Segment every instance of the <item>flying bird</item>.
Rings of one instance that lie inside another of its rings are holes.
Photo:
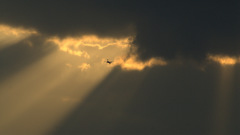
[[[110,64],[114,61],[110,61],[107,59],[106,63]]]

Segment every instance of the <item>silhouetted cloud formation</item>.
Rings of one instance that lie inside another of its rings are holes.
[[[178,55],[199,60],[204,59],[207,53],[213,53],[231,55],[239,55],[239,42],[238,38],[239,34],[239,28],[238,24],[240,20],[239,15],[239,3],[235,1],[236,2],[227,2],[206,1],[197,2],[193,1],[169,2],[171,1],[164,3],[159,3],[151,6],[150,12],[146,11],[145,15],[137,22],[137,35],[135,43],[139,48],[138,50],[143,58],[148,58],[152,56],[163,56],[170,59],[174,58]]]
[[[35,89],[43,91],[47,89],[47,81],[56,78],[60,78],[60,84],[56,84],[56,92],[45,96],[52,100],[41,102],[43,106],[50,104],[54,109],[32,109],[29,113],[43,116],[55,109],[55,101],[58,97],[64,95],[60,99],[64,102],[77,100],[66,96],[76,94],[72,92],[76,89],[81,92],[85,84],[93,85],[90,80],[78,78],[79,74],[96,78],[95,72],[101,73],[107,67],[99,68],[94,63],[100,61],[100,57],[91,59],[92,64],[76,57],[68,64],[68,60],[74,57],[63,56],[63,61],[59,54],[54,54],[62,44],[49,44],[48,39],[56,36],[55,41],[78,38],[83,35],[95,35],[101,39],[110,37],[114,40],[134,36],[133,45],[136,49],[137,55],[130,55],[129,59],[114,60],[113,66],[118,65],[94,90],[84,101],[61,121],[51,133],[56,135],[75,134],[152,134],[156,133],[169,135],[180,134],[188,135],[197,134],[209,134],[221,132],[232,135],[239,134],[240,108],[239,91],[240,87],[239,83],[240,77],[238,56],[240,56],[240,31],[239,27],[240,21],[240,1],[235,0],[222,2],[211,0],[198,2],[191,0],[177,1],[161,0],[157,1],[121,0],[117,1],[111,0],[87,0],[73,1],[53,0],[49,1],[17,0],[1,0],[0,7],[0,24],[17,28],[21,26],[25,29],[36,30],[37,36],[29,35],[20,38],[14,42],[12,37],[7,40],[11,45],[5,47],[0,50],[0,83],[26,69],[26,73],[22,80],[26,77],[30,76],[27,67],[45,58],[53,63],[49,64],[57,71],[50,75],[50,79],[46,75],[53,71],[48,69],[48,60],[39,64],[47,67],[33,68],[38,74],[42,73],[43,78],[32,80],[31,86],[28,81],[23,81],[22,89],[13,89],[19,85],[9,82],[14,88],[9,88],[7,83],[4,91],[17,91],[31,97],[25,90],[25,85],[31,93],[35,93]],[[164,60],[172,60],[178,57],[202,62],[208,56],[213,61],[220,63],[225,66],[219,66],[213,62],[200,69],[187,62],[181,65],[170,61],[165,62]],[[100,56],[114,57],[122,52],[112,51],[119,49],[98,45],[89,45],[96,46],[98,50],[105,47],[110,53],[100,52]],[[28,124],[34,123],[29,115],[25,115],[20,122],[15,124],[28,130]],[[61,50],[71,54],[70,48],[80,52],[82,48],[76,48],[78,40]],[[62,80],[61,72],[66,71],[73,67],[78,70],[70,70],[74,75]],[[92,57],[99,54],[93,49],[88,55]],[[137,69],[140,71],[122,70],[119,67]],[[20,125],[21,121],[25,121],[25,117],[32,122]],[[87,70],[96,71],[91,74],[84,74]],[[137,56],[144,61],[136,62]],[[152,65],[166,65],[161,67],[152,67]],[[8,101],[13,97],[11,92],[9,97]],[[63,106],[62,101],[56,105]],[[42,85],[38,88],[34,83]],[[4,106],[10,102],[2,102]],[[16,107],[20,105],[13,103]],[[14,127],[11,131],[15,131]]]
[[[20,25],[37,28],[41,32],[47,34],[58,35],[63,36],[77,34],[97,34],[101,36],[123,36],[131,31],[130,28],[132,17],[129,13],[130,13],[129,8],[124,9],[124,7],[129,4],[125,2],[121,4],[121,2],[105,1],[89,1],[85,0],[79,1],[30,1],[26,0],[21,2],[17,1],[3,1],[0,7],[2,9],[0,21],[4,23],[16,25]]]
[[[64,36],[78,34],[96,34],[100,36],[120,37],[130,35],[135,33],[136,37],[134,44],[138,47],[137,51],[143,59],[149,58],[153,56],[162,56],[167,59],[171,59],[180,56],[201,60],[205,58],[207,53],[213,53],[227,55],[239,55],[239,40],[240,5],[239,1],[226,1],[222,2],[213,0],[197,2],[188,0],[182,1],[132,1],[112,1],[108,0],[98,1],[88,1],[86,0],[80,1],[8,1],[1,1],[0,23],[5,23],[15,25],[19,25],[36,28],[41,32],[46,34]]]
[[[133,43],[138,47],[137,51],[142,59],[147,59],[154,56],[161,56],[167,59],[172,59],[178,56],[200,60],[204,59],[208,53],[239,56],[239,41],[240,5],[239,1],[223,1],[225,2],[211,0],[198,2],[189,0],[181,1],[126,1],[128,0],[116,1],[105,0],[99,1],[89,1],[85,0],[77,1],[18,1],[16,0],[12,1],[2,0],[0,7],[0,23],[4,23],[21,26],[32,27],[45,34],[64,36],[79,34],[96,34],[100,36],[121,37],[125,37],[136,33],[136,38]]]

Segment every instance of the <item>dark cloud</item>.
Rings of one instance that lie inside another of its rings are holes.
[[[240,9],[238,0],[225,2],[213,1],[213,0],[197,2],[188,0],[182,1],[129,1],[125,0],[117,1],[108,0],[94,1],[85,0],[77,1],[33,1],[1,0],[0,9],[0,23],[16,26],[23,26],[27,28],[35,28],[44,35],[51,35],[65,36],[81,34],[96,34],[100,36],[123,37],[136,32],[136,37],[133,44],[138,47],[137,51],[141,59],[146,59],[161,56],[167,59],[173,59],[179,55],[187,58],[191,58],[199,61],[204,59],[207,53],[223,54],[235,56],[240,55],[239,40]],[[79,107],[76,108],[67,118],[61,122],[51,134],[59,135],[64,134],[162,134],[168,135],[181,134],[187,135],[198,134],[211,134],[214,130],[214,121],[216,105],[216,97],[220,84],[219,80],[222,68],[220,66],[210,65],[201,71],[191,65],[187,65],[177,66],[172,64],[162,67],[157,67],[145,70],[140,72],[132,71],[127,72],[116,69],[98,86],[94,90]],[[15,45],[0,50],[0,82],[20,71],[29,65],[41,59],[52,51],[57,47],[50,45],[46,46],[42,45],[44,41],[42,37],[31,37],[29,40],[33,43],[33,47],[29,47],[25,41],[21,41]],[[240,109],[239,108],[239,91],[240,87],[239,82],[240,77],[239,65],[235,65],[232,86],[230,89],[231,93],[231,105],[228,116],[228,121],[226,129],[226,134],[239,134]],[[69,86],[60,88],[69,91]],[[41,112],[33,109],[34,114]],[[70,80],[67,86],[73,85]],[[52,111],[42,111],[47,114]],[[21,121],[25,121],[27,114]],[[44,102],[44,106],[50,102]],[[79,85],[79,90],[83,87]]]
[[[0,21],[15,25],[20,25],[37,28],[41,32],[48,34],[64,36],[68,35],[79,34],[97,34],[101,36],[124,36],[128,35],[131,31],[132,19],[131,12],[128,7],[125,11],[124,7],[128,4],[119,2],[116,3],[111,1],[96,2],[84,0],[82,1],[20,1],[8,1],[2,2],[1,7],[1,16]]]
[[[200,60],[204,59],[207,53],[223,54],[230,55],[239,55],[239,40],[240,6],[237,0],[233,1],[223,2],[213,0],[197,2],[188,0],[182,1],[134,1],[112,1],[108,0],[98,1],[89,1],[85,0],[81,1],[26,1],[2,1],[0,7],[0,22],[15,25],[19,25],[36,28],[41,32],[46,34],[62,36],[80,34],[97,34],[101,36],[110,36],[114,37],[127,36],[132,33],[136,32],[136,38],[133,43],[138,47],[137,51],[142,59],[146,59],[155,56],[162,56],[167,59],[172,59],[179,55],[185,57]]]
[[[148,11],[137,23],[137,34],[136,39],[134,43],[139,47],[138,52],[141,54],[142,58],[148,58],[154,56],[163,56],[169,59],[175,58],[177,56],[183,56],[189,58],[193,58],[199,60],[204,59],[207,53],[211,53],[233,55],[239,55],[239,27],[238,25],[240,21],[239,14],[239,2],[216,2],[212,1],[204,2],[195,2],[189,1],[185,2],[181,2],[169,3],[171,2],[162,5],[156,6],[156,10]]]

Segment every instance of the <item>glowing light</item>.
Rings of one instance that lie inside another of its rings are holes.
[[[80,104],[84,100],[94,87],[104,79],[108,73],[110,73],[114,66],[120,66],[125,70],[138,70],[140,71],[147,67],[151,67],[155,65],[166,65],[165,61],[159,58],[153,58],[147,61],[143,62],[137,60],[137,56],[125,57],[130,48],[131,37],[116,39],[118,38],[102,38],[92,35],[75,38],[71,37],[61,39],[56,37],[47,39],[47,46],[50,42],[58,46],[60,51],[53,51],[49,54],[28,66],[20,70],[15,74],[7,78],[2,82],[0,82],[0,106],[2,109],[0,119],[0,129],[13,134],[45,134],[67,115],[75,106]],[[32,30],[28,30],[21,28],[15,28],[0,25],[0,45],[6,44],[12,44],[20,41],[24,39],[23,43],[31,47],[33,46],[33,42],[28,37],[38,32]],[[106,60],[106,57],[115,61],[111,64],[101,63],[102,59]],[[43,110],[39,113],[34,112],[37,110]],[[79,57],[85,58],[79,60]],[[25,115],[28,119],[24,118]],[[37,123],[33,121],[38,121]]]
[[[79,66],[77,67],[81,69],[81,71],[83,71],[89,69],[91,67],[90,64],[84,63]]]
[[[85,35],[87,36],[77,37],[78,38],[70,37],[62,39],[55,37],[48,39],[48,42],[52,42],[57,45],[58,45],[60,50],[68,53],[74,55],[78,56],[82,56],[85,58],[90,58],[90,56],[86,51],[82,51],[87,47],[97,48],[100,50],[110,46],[116,46],[121,48],[125,48],[129,47],[129,43],[131,42],[130,37],[120,39],[114,38],[100,38],[94,35]]]
[[[144,62],[140,61],[137,60],[137,56],[132,55],[131,57],[125,57],[130,49],[130,45],[132,41],[132,37],[120,38],[121,39],[113,38],[101,38],[94,35],[88,35],[84,36],[75,38],[73,37],[69,37],[61,39],[57,37],[54,37],[47,40],[49,42],[51,42],[57,45],[61,51],[66,52],[69,54],[86,58],[90,59],[90,56],[100,56],[98,55],[103,56],[103,54],[107,54],[106,56],[114,59],[114,62],[109,66],[112,67],[120,65],[122,69],[127,70],[138,70],[140,71],[147,67],[151,67],[157,65],[165,65],[167,64],[163,59],[159,58],[152,58],[149,60]],[[79,66],[78,66],[82,71],[87,69],[91,66],[86,63]],[[115,47],[110,50],[107,49],[107,47],[111,47],[109,46]],[[107,59],[105,58],[107,57],[103,58],[102,57],[102,62]],[[90,55],[93,51],[95,53],[91,55]]]
[[[156,65],[162,66],[167,64],[167,62],[160,58],[152,58],[149,60],[144,62],[140,61],[137,60],[137,56],[133,55],[129,57],[130,58],[125,59],[122,57],[117,58],[115,59],[113,64],[114,66],[119,65],[120,65],[122,69],[129,70],[138,70],[140,71],[147,67],[158,66]]]
[[[216,135],[223,134],[223,135],[227,135],[228,130],[228,126],[230,122],[232,106],[231,100],[234,95],[233,96],[234,74],[234,67],[232,66],[222,66],[220,72],[221,70],[219,78],[218,88],[216,92],[216,96],[215,100],[216,106],[215,105],[214,126],[214,131]]]
[[[19,28],[13,27],[6,25],[0,24],[0,49],[12,44],[16,43],[34,34],[37,34],[37,31],[29,29]]]
[[[76,106],[80,104],[87,96],[91,91],[111,70],[100,63],[95,65],[95,69],[83,74],[79,69],[84,70],[84,71],[90,68],[90,64],[83,62],[80,63],[78,58],[72,55],[58,51],[56,51],[35,62],[16,74],[8,78],[2,82],[0,82],[0,106],[2,109],[0,117],[0,132],[8,134],[47,134],[48,131],[55,126]],[[43,111],[37,113],[33,110],[39,110],[39,109]],[[81,65],[78,69],[77,65]],[[38,121],[37,123],[33,121]]]
[[[235,65],[237,63],[237,59],[233,57],[226,56],[216,55],[209,55],[208,58],[213,61],[220,63],[222,65]]]

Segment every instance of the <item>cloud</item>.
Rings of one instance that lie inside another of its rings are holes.
[[[239,38],[240,33],[239,30],[239,26],[240,18],[239,20],[240,10],[238,1],[228,2],[217,2],[210,0],[211,1],[192,2],[194,1],[168,2],[164,2],[154,3],[157,5],[147,4],[143,9],[143,16],[136,21],[136,37],[134,43],[137,48],[138,53],[142,59],[149,59],[152,57],[161,56],[168,60],[174,59],[180,56],[193,59],[197,61],[201,61],[206,59],[209,53],[213,54],[235,56],[240,55]]]
[[[238,62],[237,58],[233,57],[226,56],[216,55],[210,55],[209,54],[208,59],[218,63],[222,65],[234,65]]]
[[[147,67],[159,66],[163,66],[167,65],[167,62],[165,61],[161,58],[152,58],[146,61],[142,61],[138,60],[136,55],[131,55],[131,56],[127,58],[121,57],[119,57],[114,60],[112,65],[114,66],[118,66],[119,65],[122,69],[127,70],[136,70],[140,71],[146,68]]]
[[[83,63],[77,67],[81,69],[81,71],[83,71],[89,69],[91,67],[90,64],[86,63]]]
[[[124,38],[135,35],[134,41],[130,44],[136,46],[138,54],[142,60],[148,60],[154,57],[162,57],[167,60],[172,60],[179,56],[200,61],[206,60],[208,54],[234,56],[239,56],[240,52],[239,39],[239,25],[240,21],[239,16],[240,14],[239,1],[235,0],[230,2],[217,2],[213,0],[197,2],[188,0],[182,1],[154,1],[144,2],[123,0],[119,2],[106,0],[98,1],[79,1],[57,2],[53,1],[45,3],[44,1],[33,2],[29,1],[20,2],[15,0],[10,2],[3,0],[0,6],[0,23],[3,23],[15,26],[23,26],[36,29],[40,32],[51,36],[68,37],[66,36],[98,35],[99,37]],[[69,49],[68,52],[77,55],[82,55],[82,52],[71,52]],[[100,48],[105,46],[94,44],[94,46]]]
[[[132,4],[127,1],[121,2],[114,2],[106,0],[100,1],[61,1],[63,2],[55,1],[48,2],[42,1],[34,2],[26,0],[24,2],[20,2],[16,0],[10,2],[3,0],[0,6],[1,11],[0,16],[0,22],[12,25],[32,27],[35,28],[41,32],[50,35],[60,35],[58,36],[74,35],[78,34],[81,35],[96,34],[102,36],[121,37],[125,37],[131,35],[134,31],[134,27],[132,21],[131,14],[129,14],[130,7]],[[121,10],[123,5],[127,9]]]
[[[6,25],[0,24],[0,49],[3,48],[4,48],[10,45],[15,44],[20,41],[27,38],[28,37],[32,35],[34,35],[38,33],[38,32],[32,29],[28,29],[17,27],[13,27]]]
[[[64,37],[66,38],[53,37],[48,39],[47,42],[51,42],[58,46],[61,51],[66,52],[69,54],[78,56],[90,59],[90,54],[93,55],[91,56],[103,53],[106,55],[111,56],[114,60],[114,62],[109,66],[111,67],[116,66],[120,66],[122,69],[127,70],[138,70],[140,71],[148,67],[163,65],[167,64],[168,63],[161,58],[152,58],[146,61],[143,61],[139,60],[137,54],[133,55],[132,53],[130,56],[131,57],[127,57],[130,50],[134,50],[134,49],[131,45],[133,38],[133,37],[118,38],[100,37],[99,37],[95,35],[84,35],[86,36],[76,37]],[[90,64],[84,63],[77,67],[79,68],[83,71],[89,68],[90,68]],[[102,59],[102,63],[107,59],[100,55]],[[110,50],[106,48],[109,48],[112,47]],[[98,59],[100,58],[96,58],[94,59]],[[105,61],[104,64],[106,64]]]
[[[94,48],[96,48],[100,50],[110,46],[114,46],[122,48],[128,48],[130,47],[131,37],[121,38],[120,39],[114,38],[104,38],[98,37],[95,35],[84,35],[86,36],[76,37],[68,37],[61,39],[57,37],[53,37],[48,39],[47,41],[55,44],[58,45],[59,49],[70,54],[78,56],[82,56],[85,58],[90,58],[90,55],[85,51],[83,50],[87,47]]]

